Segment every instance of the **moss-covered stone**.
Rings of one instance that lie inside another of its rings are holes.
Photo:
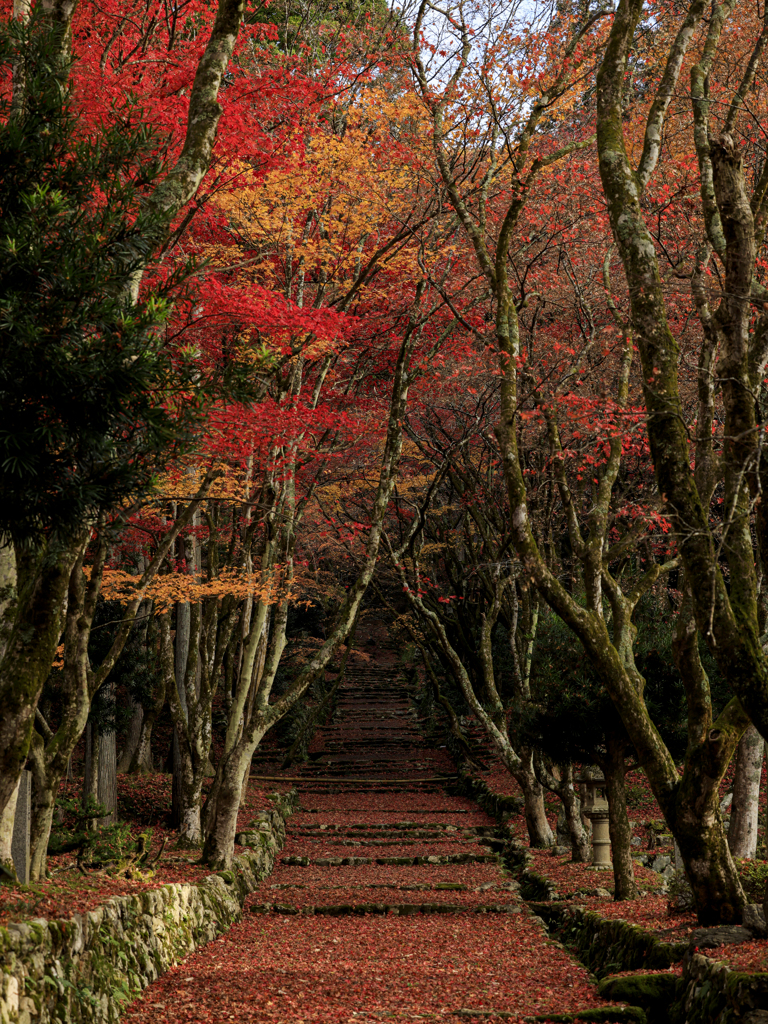
[[[649,1015],[654,1024],[661,1024],[668,1020],[669,1009],[681,993],[682,981],[675,975],[668,973],[662,973],[604,978],[599,984],[598,991],[601,997],[610,1000],[642,1007]]]
[[[526,1022],[545,1021],[549,1024],[590,1024],[601,1022],[613,1024],[647,1024],[648,1018],[645,1012],[641,1007],[632,1006],[589,1009],[566,1014],[547,1014],[524,1018]]]
[[[611,982],[633,982],[636,987],[616,988],[600,988],[606,998],[619,998],[648,1007],[651,1024],[741,1024],[768,1013],[768,973],[747,974],[729,970],[727,966],[695,953],[688,942],[665,943],[656,936],[622,920],[602,918],[596,913],[549,900],[532,902],[529,896],[528,906],[556,937],[596,975],[605,979],[604,986]],[[473,797],[488,813],[503,817],[498,797],[484,783],[465,774],[460,781],[461,792]],[[682,979],[651,983],[648,975],[627,979],[612,979],[606,976],[619,971],[666,968],[681,961],[683,965]],[[505,866],[519,879],[530,873],[531,856],[521,844],[508,841],[504,855]],[[628,1011],[608,1008],[607,1016],[593,1017],[567,1015],[525,1019],[544,1019],[552,1021],[638,1019],[617,1016]],[[656,1003],[652,985],[658,986],[659,998]],[[663,999],[660,991],[668,985]]]
[[[530,901],[552,900],[557,896],[557,890],[555,884],[543,876],[531,870],[525,870],[516,875],[520,885],[520,894],[523,899]]]
[[[525,805],[522,797],[494,793],[483,780],[476,778],[465,772],[460,771],[455,789],[462,795],[470,796],[485,812],[494,817],[500,822],[504,822],[514,815],[521,814]]]

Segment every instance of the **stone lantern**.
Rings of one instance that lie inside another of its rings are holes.
[[[612,863],[610,855],[609,816],[609,807],[606,793],[605,780],[602,776],[594,778],[581,777],[577,780],[583,787],[583,808],[585,816],[591,821],[593,828],[593,859],[592,866],[598,870],[612,870]]]

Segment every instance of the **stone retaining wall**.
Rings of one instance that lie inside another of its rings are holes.
[[[567,948],[598,977],[622,971],[649,969],[662,970],[682,960],[688,948],[688,943],[667,943],[641,928],[620,919],[607,919],[594,912],[561,904],[529,903],[529,907],[544,920],[547,926]]]
[[[244,900],[271,871],[285,838],[284,820],[296,804],[296,791],[275,802],[275,809],[260,815],[259,832],[238,835],[238,840],[255,839],[236,859],[232,871],[216,873],[195,884],[176,883],[124,897],[113,897],[98,908],[67,920],[33,920],[0,928],[0,965],[3,971],[0,992],[0,1024],[114,1024],[127,1002],[185,956],[228,930],[241,916]]]
[[[692,951],[685,958],[682,983],[683,987],[682,996],[670,1010],[670,1020],[678,1024],[768,1024],[768,973],[741,973]]]

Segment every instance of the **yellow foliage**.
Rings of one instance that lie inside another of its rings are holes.
[[[370,257],[393,234],[413,218],[414,203],[420,203],[414,166],[393,144],[403,123],[409,123],[409,137],[427,137],[413,128],[422,115],[412,95],[390,97],[384,87],[364,91],[355,102],[337,112],[307,140],[305,128],[297,129],[293,141],[294,159],[262,176],[245,163],[239,164],[234,187],[216,196],[216,206],[226,216],[238,248],[210,245],[203,254],[215,267],[233,266],[239,259],[248,264],[237,271],[243,284],[251,281],[280,292],[301,306],[328,305],[351,288]],[[421,277],[414,244],[388,251],[385,262],[388,272],[405,270]],[[314,339],[305,353],[310,359],[320,357],[332,342]],[[378,285],[374,277],[358,294]],[[330,128],[343,119],[343,132]]]
[[[205,599],[231,597],[240,600],[250,597],[263,604],[274,604],[285,600],[292,601],[298,598],[297,580],[282,566],[277,566],[264,576],[248,573],[243,570],[229,568],[222,570],[219,576],[211,580],[200,580],[196,576],[174,573],[155,577],[143,593],[143,598],[153,601],[155,613],[160,614],[169,610],[174,603],[181,602],[195,603]],[[117,569],[105,569],[100,593],[104,599],[126,603],[135,597],[141,578],[140,574],[133,574]],[[84,571],[89,574],[87,566]]]

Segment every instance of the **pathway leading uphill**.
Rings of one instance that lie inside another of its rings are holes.
[[[499,861],[495,823],[467,799],[447,795],[439,779],[453,770],[446,754],[423,747],[406,689],[391,670],[369,666],[361,655],[352,662],[333,722],[312,743],[313,760],[294,773],[300,775],[300,807],[288,821],[288,839],[275,871],[248,900],[242,923],[167,973],[130,1007],[125,1018],[131,1024],[237,1021],[282,1024],[361,1024],[379,1022],[523,1020],[527,1016],[607,1005],[597,998],[584,968],[548,940],[538,921],[531,918]]]

